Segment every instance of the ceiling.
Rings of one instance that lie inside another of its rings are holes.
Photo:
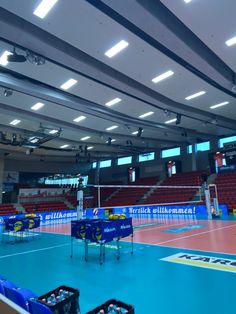
[[[28,60],[24,63],[9,62],[0,66],[0,131],[5,132],[7,137],[11,137],[13,133],[30,137],[33,133],[48,135],[50,130],[57,129],[59,133],[33,151],[33,155],[69,158],[79,154],[80,161],[139,153],[162,148],[234,134],[236,129],[236,94],[232,90],[236,82],[235,45],[228,47],[224,42],[236,35],[236,25],[234,14],[236,7],[236,1],[193,0],[186,4],[184,0],[167,0],[155,1],[155,9],[151,0],[128,0],[127,2],[86,0],[58,0],[50,12],[42,19],[32,13],[43,0],[0,0],[0,58],[5,51],[12,51],[14,45],[18,54],[26,55],[27,49],[45,59],[45,64],[39,65],[32,64]],[[130,45],[112,58],[106,57],[105,52],[121,40],[125,40]],[[24,155],[27,148],[1,144],[0,149],[18,157],[20,151]],[[156,84],[152,83],[153,78],[168,71],[175,72],[171,76]],[[61,85],[70,79],[74,79],[78,82],[67,90],[62,90]],[[189,100],[184,98],[201,91],[205,92],[202,96]],[[109,108],[105,104],[115,98],[120,98],[119,102]],[[38,102],[45,104],[41,109],[35,111],[30,108]],[[229,104],[213,109],[209,107],[226,101]],[[164,122],[176,118],[178,113],[180,124]],[[9,124],[13,119],[20,119],[20,123],[14,126]],[[72,121],[79,116],[87,117],[79,122]],[[138,117],[147,112],[154,113],[144,118]],[[141,136],[131,134],[138,130],[143,130]],[[13,94],[6,97],[5,90],[12,90]],[[105,130],[113,125],[118,126],[111,131]]]

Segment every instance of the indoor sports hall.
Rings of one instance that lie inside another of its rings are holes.
[[[198,0],[0,0],[0,314],[215,314],[234,313],[234,293],[236,274],[236,40],[236,1]]]

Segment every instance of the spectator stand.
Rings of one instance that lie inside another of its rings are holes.
[[[41,217],[38,216],[34,217],[11,218],[4,219],[4,222],[2,228],[2,242],[8,243],[12,243],[12,244],[16,243],[17,239],[19,239],[19,241],[23,241],[23,239],[27,240],[32,239],[34,239],[41,234],[36,232],[40,230],[40,218]],[[10,241],[10,237],[13,237],[13,241]]]
[[[88,259],[88,251],[89,243],[97,243],[100,247],[100,265],[102,265],[104,261],[105,255],[105,244],[116,240],[117,250],[117,260],[121,259],[120,258],[120,239],[131,236],[131,254],[133,254],[133,231],[132,218],[124,218],[126,219],[108,220],[104,219],[98,220],[100,219],[88,220],[89,219],[81,220],[71,221],[71,259],[73,255],[73,250],[74,238],[79,239],[84,241],[84,258],[87,263]]]

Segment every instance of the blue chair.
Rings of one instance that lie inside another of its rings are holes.
[[[38,302],[35,300],[31,299],[30,301],[29,299],[29,310],[31,314],[52,314],[52,312],[48,307],[43,304]]]
[[[10,299],[10,300],[18,305],[27,311],[29,310],[28,306],[28,302],[24,297],[17,289],[13,288],[9,288],[5,286],[4,289],[5,289],[5,293],[6,297]]]

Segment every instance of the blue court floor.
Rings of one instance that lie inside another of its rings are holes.
[[[40,239],[36,239],[28,242],[17,243],[13,245],[4,243],[0,245],[0,273],[18,285],[33,290],[39,295],[43,294],[63,284],[80,289],[80,305],[82,314],[111,298],[116,298],[134,305],[136,314],[207,314],[211,313],[218,314],[235,313],[235,307],[234,294],[236,278],[236,274],[231,272],[179,264],[160,260],[177,253],[186,253],[223,258],[221,254],[194,251],[141,244],[135,244],[135,251],[133,257],[130,253],[129,243],[122,243],[121,258],[118,262],[115,257],[116,251],[112,244],[106,250],[106,261],[101,267],[99,263],[99,248],[93,246],[89,250],[89,263],[83,261],[84,248],[82,243],[77,243],[74,247],[74,257],[70,259],[70,236],[57,234],[43,233]],[[236,255],[228,255],[224,254],[223,257],[227,259],[236,259]]]

